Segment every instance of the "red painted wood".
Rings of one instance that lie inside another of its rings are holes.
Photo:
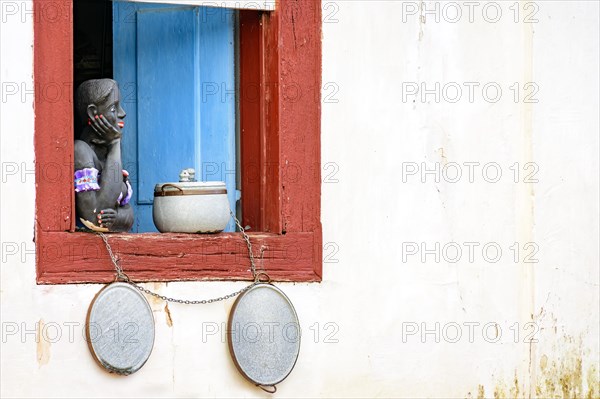
[[[249,48],[241,50],[241,89],[249,87],[259,79],[261,89],[258,104],[241,99],[242,164],[259,160],[258,184],[243,182],[244,223],[255,224],[266,234],[256,233],[252,238],[256,253],[264,249],[264,266],[273,279],[288,281],[320,281],[322,274],[322,242],[320,218],[320,137],[321,35],[320,0],[280,0],[277,11],[266,13],[241,12],[241,42]],[[41,284],[107,282],[113,279],[112,267],[98,237],[88,233],[73,233],[74,224],[73,161],[73,88],[68,85],[72,80],[72,22],[70,18],[48,20],[34,17],[35,42],[34,49],[36,100],[35,140],[37,184],[36,198],[36,235],[37,281]],[[239,233],[212,235],[140,234],[111,234],[110,239],[124,269],[137,281],[154,281],[249,278],[247,252]],[[57,99],[42,96],[44,89],[61,82],[65,83],[64,95]],[[71,16],[72,0],[66,0],[60,3]],[[50,179],[49,168],[58,168],[58,175]],[[37,9],[45,0],[34,0]],[[245,170],[241,176],[248,178],[251,171]]]
[[[160,281],[214,279],[251,279],[250,264],[247,247],[241,235],[236,233],[224,233],[216,235],[171,234],[108,234],[108,240],[124,271],[135,281]],[[87,233],[49,232],[41,236],[38,246],[38,261],[45,266],[38,279],[39,283],[109,282],[114,278],[114,270],[103,242],[98,235]],[[315,259],[314,244],[314,233],[292,233],[285,235],[250,234],[257,267],[266,271],[272,278],[282,281],[318,281],[321,277],[314,272]]]
[[[243,226],[250,226],[252,231],[263,231],[263,199],[261,195],[262,177],[261,137],[264,129],[261,116],[263,111],[261,90],[262,78],[262,39],[261,14],[254,11],[239,11],[239,24],[240,50],[239,54],[240,70],[240,135],[241,157],[242,222]]]
[[[262,23],[264,28],[263,41],[263,84],[265,88],[263,92],[265,108],[263,115],[264,132],[262,143],[263,170],[264,182],[262,194],[264,201],[263,223],[266,231],[281,233],[286,232],[283,225],[282,202],[282,155],[280,151],[280,127],[279,122],[280,114],[286,111],[281,108],[280,95],[280,66],[279,27],[282,14],[277,11],[263,15]],[[298,130],[296,134],[304,134]]]
[[[254,11],[240,11],[240,72],[242,92],[240,106],[241,121],[242,171],[242,203],[244,225],[250,225],[254,230],[276,233],[282,233],[281,196],[281,182],[279,142],[279,64],[277,40],[279,17],[274,13],[258,13]],[[257,87],[261,87],[258,92],[253,91]]]
[[[36,227],[42,231],[59,231],[73,229],[75,224],[72,215],[74,201],[73,182],[73,94],[72,24],[69,17],[72,13],[72,1],[64,1],[53,3],[56,18],[49,18],[48,2],[43,0],[34,0],[34,21],[35,26],[34,37],[35,135],[34,140],[36,155],[35,163],[37,188],[36,195]]]
[[[320,187],[321,183],[320,164],[320,138],[321,108],[320,104],[321,70],[321,2],[310,0],[284,0],[277,4],[281,6],[276,12],[279,18],[279,67],[280,87],[279,120],[280,148],[282,171],[282,188],[281,199],[284,231],[315,231],[320,229]]]

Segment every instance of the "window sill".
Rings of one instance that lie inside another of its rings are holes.
[[[250,262],[246,245],[241,233],[197,234],[156,233],[126,234],[107,234],[109,242],[125,273],[134,281],[230,280],[251,280]],[[102,240],[96,234],[81,232],[48,232],[40,237],[38,256],[38,284],[101,283],[113,281],[115,277],[114,269]],[[320,244],[315,245],[315,232],[297,232],[283,235],[264,233],[249,233],[257,268],[263,268],[274,281],[314,282],[321,281],[320,268],[321,263]]]

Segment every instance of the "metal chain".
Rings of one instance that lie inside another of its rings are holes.
[[[113,252],[106,235],[102,232],[98,232],[104,243],[117,273],[116,279],[130,284],[142,292],[168,302],[184,304],[206,304],[226,300],[236,296],[248,290],[254,286],[262,282],[270,282],[270,278],[266,272],[262,271],[257,274],[254,257],[252,250],[252,245],[249,237],[240,223],[231,210],[229,211],[235,221],[237,226],[241,232],[247,246],[251,265],[251,270],[253,278],[253,282],[247,286],[235,292],[219,297],[209,299],[195,300],[186,300],[173,298],[162,295],[149,290],[132,281],[123,270]],[[265,277],[266,281],[261,281],[261,277]]]
[[[185,300],[168,297],[151,291],[145,288],[130,280],[125,281],[130,284],[139,290],[147,294],[168,302],[171,302],[189,305],[206,304],[226,300],[230,298],[234,297],[248,290],[260,282],[255,281],[249,285],[235,292],[225,295],[225,296],[208,299],[196,300]]]
[[[259,276],[256,271],[256,269],[252,247],[249,236],[248,236],[243,227],[242,227],[240,222],[232,211],[230,209],[230,214],[236,223],[237,226],[242,234],[243,237],[246,243],[248,249],[250,261],[251,263],[251,269],[253,277],[257,282],[257,275],[259,278]]]

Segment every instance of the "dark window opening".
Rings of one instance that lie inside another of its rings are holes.
[[[73,87],[74,91],[84,81],[90,79],[113,78],[113,61],[112,2],[108,0],[78,0],[73,2],[73,21],[74,27],[73,32],[73,52],[74,72]],[[74,108],[75,120],[74,132],[76,137],[83,127],[82,121],[80,121]]]

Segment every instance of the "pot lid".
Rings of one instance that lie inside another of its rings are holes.
[[[156,184],[154,191],[155,196],[186,195],[204,195],[227,194],[225,182],[220,182],[216,181],[214,182],[184,182],[162,183]]]

